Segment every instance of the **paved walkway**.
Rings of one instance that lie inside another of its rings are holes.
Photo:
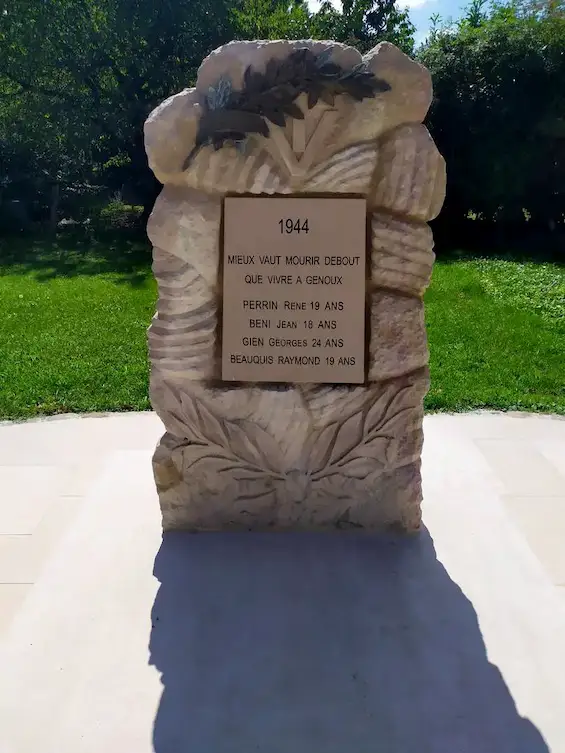
[[[167,536],[162,543],[149,458],[163,427],[153,413],[60,419],[0,426],[0,753],[250,753],[565,753],[565,420],[543,416],[499,415],[427,416],[425,425],[424,480],[426,531],[415,541],[355,536],[261,535]]]

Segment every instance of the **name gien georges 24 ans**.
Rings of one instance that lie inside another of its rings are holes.
[[[366,248],[366,205],[363,199],[335,198],[268,198],[227,197],[224,208],[224,245],[222,375],[223,380],[240,381],[362,383],[365,378],[364,351]]]

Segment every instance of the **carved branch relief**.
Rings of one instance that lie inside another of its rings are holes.
[[[151,167],[164,185],[147,228],[154,247],[154,272],[160,289],[157,310],[149,331],[152,402],[167,429],[153,459],[165,529],[376,528],[395,526],[411,532],[419,528],[421,493],[419,468],[422,439],[423,398],[428,388],[427,353],[422,297],[430,278],[434,258],[432,234],[426,223],[439,213],[445,190],[445,165],[422,122],[432,92],[427,71],[385,42],[362,59],[355,50],[335,43],[233,43],[213,53],[201,66],[196,87],[169,99],[152,114],[146,125],[146,144]],[[368,384],[360,387],[317,385],[235,386],[219,383],[219,266],[222,197],[228,193],[281,194],[365,194],[371,214],[370,278],[367,283],[370,310]],[[302,92],[293,102],[303,115],[267,125],[267,135],[251,131],[242,143],[200,146],[183,171],[184,162],[197,143],[205,96],[226,97],[228,79],[231,93],[243,85],[246,70],[265,71],[276,81],[275,60],[281,65],[293,51],[306,47],[341,71],[358,68],[387,83],[390,89],[359,101],[341,92],[308,108],[308,93]]]

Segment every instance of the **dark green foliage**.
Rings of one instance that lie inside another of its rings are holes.
[[[435,31],[418,56],[433,74],[435,96],[429,118],[430,130],[448,165],[448,194],[441,221],[457,223],[471,215],[476,221],[501,225],[521,224],[526,228],[543,225],[555,227],[565,219],[565,17],[557,15],[544,16],[520,13],[511,6],[496,7],[488,16],[480,2],[471,5],[467,16],[456,29]]]
[[[144,220],[159,189],[148,167],[143,145],[142,125],[150,110],[173,93],[193,84],[201,61],[213,49],[233,39],[272,38],[326,38],[349,42],[364,50],[372,46],[378,38],[388,38],[411,50],[413,30],[405,13],[398,11],[392,0],[357,0],[345,3],[342,13],[326,5],[313,14],[302,0],[86,0],[10,0],[0,12],[0,220],[12,201],[21,201],[32,220],[56,220],[66,208],[61,194],[78,186],[106,186],[108,195],[124,190],[135,194],[135,202],[145,205]],[[284,111],[271,102],[270,115],[280,123],[283,116],[297,116],[292,102],[286,102]],[[237,139],[242,133],[237,129],[224,134]],[[259,127],[258,119],[246,119],[248,133],[253,122]]]
[[[0,229],[22,230],[40,220],[54,222],[62,216],[84,220],[92,204],[120,193],[127,204],[145,205],[145,219],[159,188],[148,168],[143,146],[142,125],[150,110],[170,94],[194,83],[199,63],[212,49],[234,38],[311,38],[340,40],[365,51],[384,38],[412,53],[414,26],[392,0],[345,0],[339,10],[327,1],[313,14],[304,0],[20,0],[11,0],[0,14]],[[498,5],[489,11],[483,0],[473,0],[462,22],[445,30],[436,28],[418,55],[434,76],[435,97],[427,123],[448,165],[448,195],[436,232],[452,246],[468,235],[461,222],[488,229],[504,240],[508,226],[520,236],[544,228],[555,239],[565,224],[565,12],[562,0],[518,0],[516,5]],[[305,61],[301,79],[289,68],[277,65],[263,74],[249,70],[243,92],[232,92],[225,82],[209,104],[198,141],[219,147],[227,140],[240,144],[248,132],[266,133],[266,120],[282,125],[288,117],[300,117],[294,93],[307,91],[311,107],[319,97],[330,103],[337,92],[366,97],[368,80],[355,73],[344,77],[328,59],[313,72],[313,61]]]
[[[16,164],[28,162],[25,177],[34,195],[38,179],[49,182],[106,182],[106,168],[110,166],[118,185],[134,186],[142,202],[150,206],[158,187],[148,168],[143,145],[142,124],[151,110],[164,99],[194,81],[197,69],[206,53],[235,36],[229,0],[41,0],[10,0],[0,18],[0,161],[4,169],[3,184],[12,184]]]
[[[415,26],[411,23],[407,9],[401,10],[394,0],[342,0],[340,9],[327,0],[321,3],[319,12],[310,13],[306,0],[243,0],[235,5],[234,14],[241,38],[274,39],[329,39],[351,45],[363,52],[370,50],[377,42],[385,40],[395,44],[408,54],[413,54]]]

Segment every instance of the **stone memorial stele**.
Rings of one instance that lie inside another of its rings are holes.
[[[434,259],[432,235],[427,223],[439,213],[445,195],[445,164],[423,123],[433,94],[428,71],[386,42],[363,56],[351,47],[321,40],[229,43],[207,56],[200,68],[195,86],[165,100],[145,123],[145,143],[151,169],[164,185],[148,224],[159,294],[157,310],[149,330],[152,404],[167,429],[154,454],[153,463],[165,530],[392,529],[415,532],[420,527],[423,400],[429,384],[427,347],[422,296],[429,282]]]

